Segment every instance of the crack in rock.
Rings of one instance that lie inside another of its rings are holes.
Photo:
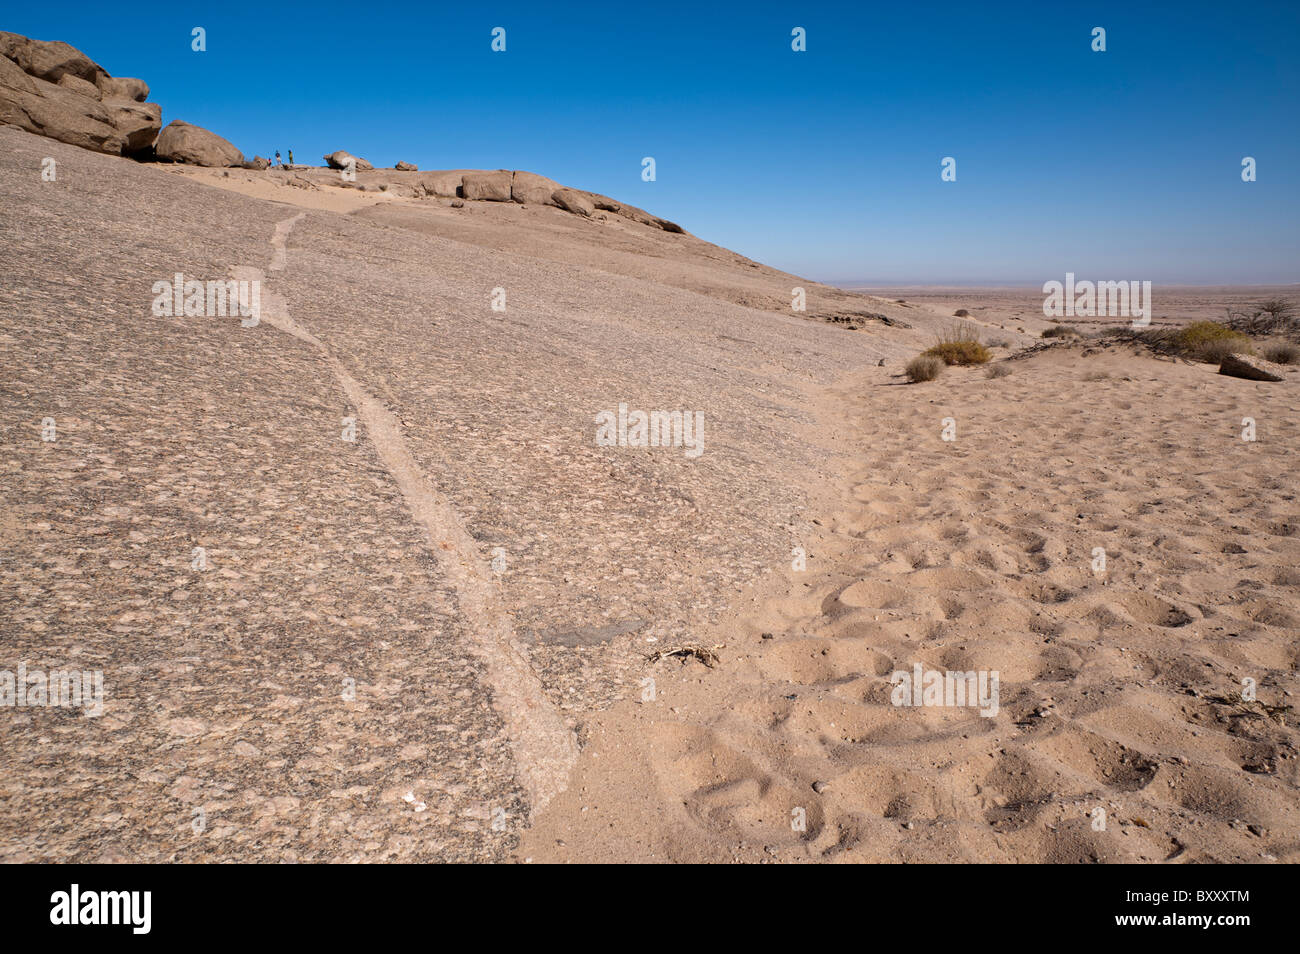
[[[508,735],[533,816],[564,789],[579,752],[575,735],[546,696],[541,683],[520,646],[498,588],[474,540],[449,501],[434,489],[405,445],[400,420],[363,388],[321,341],[291,319],[285,298],[267,291],[263,271],[246,265],[233,268],[233,278],[263,282],[260,320],[318,349],[353,406],[384,466],[397,484],[415,521],[423,528],[432,551],[448,576],[472,635],[471,646],[486,666],[488,682]],[[305,212],[277,224],[271,241],[273,256],[268,271],[281,273],[287,266],[287,237]]]

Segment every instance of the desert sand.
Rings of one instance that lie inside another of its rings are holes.
[[[785,573],[780,585],[748,592],[726,624],[694,637],[721,657],[716,668],[667,660],[653,667],[655,702],[624,701],[594,722],[574,783],[525,837],[521,851],[537,860],[1025,862],[1295,861],[1298,828],[1293,723],[1238,701],[1241,677],[1257,678],[1260,699],[1289,706],[1295,694],[1297,511],[1289,448],[1300,418],[1290,394],[1113,346],[1083,358],[1077,345],[1021,359],[1004,379],[962,369],[939,382],[900,388],[888,369],[871,369],[831,392],[857,453],[823,498],[804,573]],[[918,663],[935,669],[1001,671],[1001,712],[991,720],[968,710],[891,706],[889,673]],[[1246,444],[1238,434],[1243,414],[1268,422],[1273,436]],[[957,440],[941,441],[941,420],[956,419]],[[1095,547],[1107,551],[1106,571],[1092,569]],[[806,813],[806,832],[791,831],[791,814]]]
[[[346,189],[328,169],[271,171],[143,165],[0,127],[3,443],[3,662],[104,670],[104,715],[40,708],[6,712],[0,796],[0,859],[8,861],[496,861],[1295,862],[1300,856],[1295,710],[1300,536],[1295,477],[1300,372],[1258,384],[1122,342],[1042,341],[1030,298],[965,290],[841,290],[784,273],[699,239],[611,214],[405,194],[412,175],[375,169]],[[262,321],[152,315],[152,284],[174,275],[263,282]],[[914,667],[1000,673],[998,712],[891,705],[891,674]],[[702,413],[703,451],[599,445],[596,418],[620,405]],[[901,366],[945,329],[964,306],[1010,374],[952,367],[935,381],[908,385]],[[1257,289],[1191,291],[1214,312]],[[58,159],[58,181],[41,181],[42,158]],[[1169,323],[1201,316],[1157,303]]]

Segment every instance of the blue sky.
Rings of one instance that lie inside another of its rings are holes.
[[[565,4],[163,3],[71,3],[8,5],[0,27],[34,37],[70,41],[114,74],[145,78],[165,114],[218,131],[250,156],[292,149],[300,162],[342,147],[383,166],[404,158],[424,168],[513,168],[534,171],[644,207],[713,242],[810,278],[883,283],[1042,282],[1071,270],[1083,278],[1210,284],[1300,282],[1300,2],[950,3],[631,3]],[[940,160],[957,159],[957,181],[940,182]],[[1241,182],[1242,157],[1257,159],[1257,182]],[[207,29],[207,52],[191,51],[193,26]],[[506,28],[506,53],[491,52],[491,29]],[[794,26],[807,29],[807,52],[790,50]],[[1090,50],[1094,26],[1107,30],[1107,52]],[[640,179],[644,155],[658,163],[655,183]]]

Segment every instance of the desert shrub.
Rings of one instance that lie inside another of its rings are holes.
[[[989,366],[986,371],[987,378],[1000,378],[1008,375],[1013,372],[1010,366],[1004,361],[995,363]]]
[[[1042,338],[1053,338],[1078,336],[1079,332],[1075,329],[1071,327],[1061,325],[1057,325],[1048,328],[1042,332]]]
[[[954,312],[954,316],[962,318],[968,317],[970,313],[967,309],[959,308]]]
[[[988,347],[997,348],[1010,348],[1011,344],[1010,340],[1003,338],[994,338],[988,340],[986,343]]]
[[[958,323],[948,331],[938,335],[936,344],[922,354],[940,358],[946,365],[961,365],[982,364],[988,362],[993,354],[979,341],[975,328],[967,323]]]
[[[1177,332],[1173,338],[1173,342],[1184,354],[1197,359],[1211,362],[1218,361],[1230,354],[1249,352],[1251,348],[1250,338],[1245,334],[1213,321],[1199,321],[1188,325]]]
[[[926,354],[922,354],[911,360],[906,366],[905,371],[909,380],[913,383],[932,380],[938,376],[945,366],[945,362],[940,358]]]
[[[1198,360],[1210,363],[1221,363],[1224,358],[1241,352],[1245,350],[1230,340],[1221,339],[1204,342],[1188,352],[1188,356]]]
[[[1233,329],[1255,335],[1280,334],[1293,338],[1300,338],[1300,317],[1297,317],[1295,304],[1287,299],[1275,298],[1262,301],[1251,307],[1232,306],[1226,309],[1224,324]]]
[[[1295,315],[1295,307],[1290,301],[1280,298],[1274,298],[1258,303],[1257,312],[1266,315],[1275,323],[1280,323]]]
[[[1263,354],[1266,359],[1278,364],[1289,365],[1300,363],[1300,347],[1290,342],[1274,342],[1265,347]]]

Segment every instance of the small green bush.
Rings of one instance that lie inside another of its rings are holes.
[[[1206,362],[1219,362],[1227,355],[1239,353],[1248,353],[1252,350],[1250,336],[1213,321],[1198,321],[1184,327],[1175,334],[1172,342],[1186,355]]]

